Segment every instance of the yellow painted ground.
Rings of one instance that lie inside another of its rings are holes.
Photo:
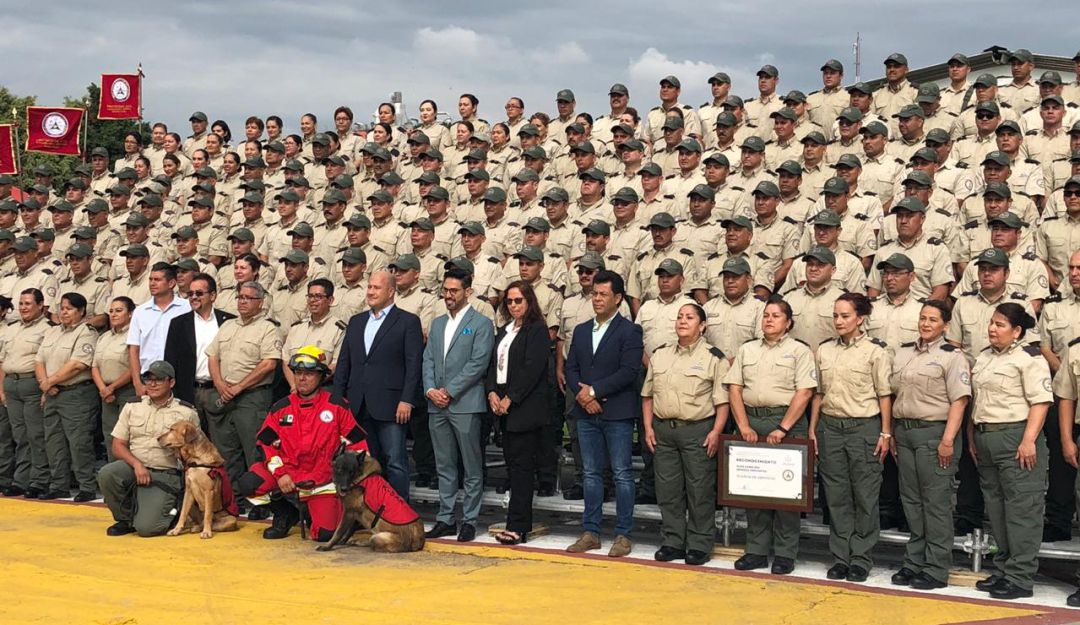
[[[909,625],[953,623],[1038,615],[1036,611],[852,590],[841,587],[720,574],[497,548],[431,544],[424,553],[401,556],[377,556],[362,548],[344,548],[328,554],[315,552],[311,543],[294,538],[278,542],[263,541],[259,535],[264,526],[256,523],[205,542],[192,534],[175,538],[108,538],[103,532],[112,519],[104,508],[0,499],[0,624],[42,623],[132,625],[182,624],[309,625],[325,623],[372,624],[614,624],[783,623]]]

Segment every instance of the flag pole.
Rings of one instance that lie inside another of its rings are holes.
[[[139,78],[139,105],[140,103],[139,118],[140,124],[145,124],[145,108],[144,104],[145,100],[145,80],[144,82],[145,75],[142,68],[141,61],[137,64],[137,74]]]
[[[19,120],[17,116],[17,108],[13,106],[12,110],[13,124],[13,141],[17,172],[17,176],[19,180],[19,189],[24,188],[25,179],[23,169],[21,163],[21,149],[18,136]]]
[[[90,122],[89,115],[90,105],[89,98],[87,95],[83,100],[84,104],[83,117],[82,122],[83,138],[80,155],[84,164],[88,162],[89,147],[88,146],[88,129]]]

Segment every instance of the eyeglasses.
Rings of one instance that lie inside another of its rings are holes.
[[[521,297],[514,298],[506,298],[506,303],[514,305],[520,305],[525,302],[525,298]]]
[[[326,299],[330,296],[323,294],[310,293],[305,296],[309,300],[313,300]]]
[[[143,375],[142,380],[144,384],[148,384],[164,383],[166,380],[166,378],[159,378],[155,376]]]
[[[506,104],[505,107],[506,109],[519,108],[523,108],[522,106],[515,104]]]
[[[264,297],[251,296],[241,295],[236,297],[237,301],[255,301],[262,300]]]
[[[209,294],[209,291],[199,291],[193,290],[188,293],[188,298],[200,298]]]

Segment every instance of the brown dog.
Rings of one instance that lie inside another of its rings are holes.
[[[366,539],[356,546],[371,546],[374,551],[389,553],[412,552],[422,550],[425,542],[423,523],[416,512],[398,495],[381,475],[381,466],[377,460],[364,451],[355,452],[343,451],[333,459],[333,479],[338,493],[344,504],[343,516],[332,538],[327,544],[318,547],[318,551],[328,551],[337,545],[347,542],[352,538],[358,524],[363,528],[358,537]]]
[[[226,508],[223,496],[223,482],[228,479],[224,471],[224,460],[220,453],[205,435],[197,424],[185,419],[173,424],[167,432],[157,439],[160,444],[173,450],[184,467],[185,489],[183,501],[176,526],[168,532],[167,536],[176,536],[185,532],[191,522],[191,532],[199,532],[202,539],[212,538],[213,532],[234,531],[239,529],[237,517]]]

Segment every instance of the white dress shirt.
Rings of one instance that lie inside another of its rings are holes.
[[[203,319],[198,312],[194,312],[194,322],[196,349],[196,359],[195,380],[204,382],[211,380],[208,364],[208,357],[206,353],[206,349],[214,339],[219,329],[217,317],[212,308],[209,319]]]
[[[443,357],[445,358],[451,343],[466,313],[471,308],[470,304],[466,302],[462,309],[458,311],[457,316],[451,315],[448,311],[448,319],[445,327],[443,341],[444,341],[443,352]]]
[[[508,379],[508,352],[513,342],[520,330],[512,320],[506,327],[506,334],[500,342],[497,349],[496,384],[506,384]]]

